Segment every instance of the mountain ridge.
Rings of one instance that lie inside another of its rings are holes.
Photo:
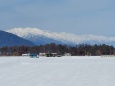
[[[56,41],[64,44],[78,44],[82,43],[95,44],[93,43],[100,44],[105,44],[114,45],[115,39],[115,37],[98,36],[94,35],[74,35],[76,34],[62,32],[62,33],[51,32],[49,31],[43,30],[36,28],[31,28],[27,27],[29,28],[14,28],[10,30],[7,30],[7,32],[9,32],[21,37],[25,39],[27,39],[31,41],[32,37],[34,40],[37,40],[38,37],[47,37],[43,40],[47,39],[54,40],[55,43]]]
[[[23,45],[28,46],[34,46],[35,44],[27,40],[17,36],[17,35],[3,31],[0,30],[0,47],[5,46],[19,46]]]

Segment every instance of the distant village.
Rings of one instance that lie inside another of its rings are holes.
[[[115,48],[112,46],[107,45],[103,44],[101,45],[97,45],[81,44],[73,46],[56,44],[54,43],[52,43],[50,44],[35,46],[14,46],[10,47],[6,46],[0,48],[0,56],[39,56],[54,57],[69,56],[93,56],[108,55],[115,55]]]

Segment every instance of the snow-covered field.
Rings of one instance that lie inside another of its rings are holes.
[[[114,57],[104,58],[98,57],[94,56],[96,57],[56,57],[52,58],[54,57],[47,58],[49,57],[31,58],[25,57],[0,57],[0,86],[115,86],[115,59]]]

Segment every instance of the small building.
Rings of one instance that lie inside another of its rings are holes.
[[[46,56],[46,53],[39,53],[39,56]]]
[[[13,51],[13,56],[19,56],[19,54],[16,50],[14,53]]]
[[[35,53],[29,53],[28,56],[29,54],[30,58],[39,58],[39,56]]]
[[[57,53],[52,53],[54,58],[56,55],[57,57]]]
[[[28,54],[22,54],[22,56],[28,56]]]
[[[65,53],[64,56],[71,56],[71,54],[69,53]]]
[[[30,53],[26,54],[22,54],[22,56],[29,56],[31,58],[39,58],[38,54],[34,53]]]
[[[56,57],[57,55],[57,53],[46,53],[46,57]]]

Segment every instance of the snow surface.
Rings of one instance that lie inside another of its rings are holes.
[[[82,57],[71,57],[67,56],[69,57],[42,57],[38,58],[20,57],[0,57],[0,86],[115,86],[115,59],[114,57],[104,58],[93,56],[95,57],[90,57],[86,56]]]

